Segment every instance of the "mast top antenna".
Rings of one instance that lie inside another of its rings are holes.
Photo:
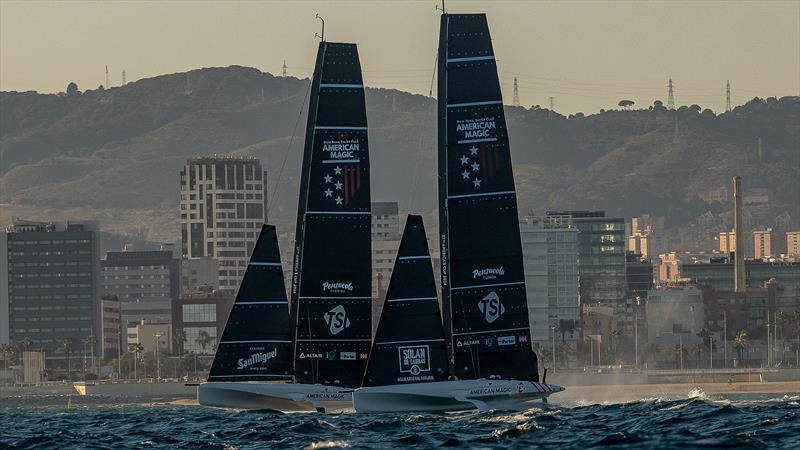
[[[315,33],[315,37],[321,38],[319,39],[324,42],[325,20],[317,13],[316,18],[320,20],[322,23],[321,34],[319,33]]]

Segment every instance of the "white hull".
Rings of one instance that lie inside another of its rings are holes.
[[[334,412],[352,409],[352,389],[312,384],[271,383],[267,382],[208,382],[198,385],[197,396],[200,405],[236,409],[259,410],[263,409],[285,412]]]
[[[476,409],[480,410],[497,409],[522,409],[530,407],[532,403],[545,401],[549,395],[563,391],[563,387],[555,385],[515,380],[460,380],[358,388],[353,395],[354,409],[359,412],[440,412]]]

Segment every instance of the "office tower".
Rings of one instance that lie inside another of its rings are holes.
[[[754,230],[754,254],[756,259],[768,258],[773,256],[772,245],[772,238],[773,230],[769,228],[765,230]]]
[[[736,244],[736,234],[733,230],[729,232],[720,232],[718,236],[719,240],[719,249],[720,253],[727,254],[735,252]]]
[[[212,256],[219,264],[218,275],[219,289],[235,293],[244,274],[249,257],[254,247],[262,224],[267,221],[267,210],[266,173],[257,157],[212,156],[189,159],[182,170],[180,180],[181,189],[180,214],[183,258],[192,260]]]
[[[787,256],[794,257],[800,257],[800,231],[791,231],[786,233],[787,243]]]

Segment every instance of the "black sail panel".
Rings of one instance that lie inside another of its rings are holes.
[[[538,380],[537,359],[531,348],[528,313],[516,197],[509,144],[496,65],[486,17],[482,14],[446,14],[441,17],[439,64],[439,183],[443,304],[445,309],[445,326],[452,357],[452,374],[462,379],[498,377],[531,380]]]
[[[301,181],[292,288],[292,316],[296,326],[295,358],[296,380],[301,383],[318,383],[349,387],[359,387],[368,357],[371,339],[371,232],[369,162],[365,100],[358,53],[355,44],[321,42],[319,48],[312,86]]]
[[[363,386],[378,386],[447,380],[448,366],[444,334],[429,250],[421,216],[409,214],[405,227],[369,360]]]
[[[275,227],[271,225],[263,225],[220,341],[209,375],[208,381],[245,381],[288,380],[292,379],[292,354],[291,325],[282,268]]]

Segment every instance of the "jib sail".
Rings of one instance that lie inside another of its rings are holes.
[[[444,334],[429,250],[421,216],[409,214],[404,230],[391,278],[364,380],[363,386],[375,386],[447,380],[448,365]]]
[[[263,225],[220,341],[207,381],[243,381],[292,380],[292,357],[291,326],[284,280],[275,227],[271,225]]]
[[[499,377],[538,381],[537,361],[531,347],[525,284],[516,199],[508,137],[496,64],[485,14],[442,14],[441,21],[438,66],[438,143],[440,235],[443,304],[445,311],[445,327],[452,356],[453,374],[462,379]]]
[[[320,42],[311,90],[301,181],[292,287],[292,315],[295,325],[295,358],[296,380],[301,383],[317,383],[356,388],[361,382],[368,357],[371,339],[371,231],[369,162],[365,100],[359,58],[355,44]]]

